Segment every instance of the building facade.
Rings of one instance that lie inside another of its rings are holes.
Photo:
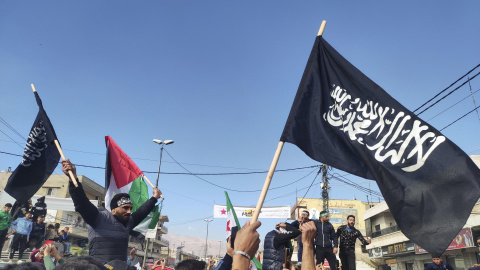
[[[329,202],[329,211],[330,221],[336,230],[340,226],[346,224],[347,217],[353,214],[356,218],[356,222],[355,226],[364,236],[366,233],[366,228],[364,220],[364,213],[369,209],[379,203],[365,202],[358,200],[352,200],[330,199]],[[304,209],[310,212],[310,219],[318,220],[320,212],[323,210],[323,199],[319,198],[297,198],[297,201],[291,211],[291,219],[296,221]],[[375,263],[371,261],[367,254],[365,249],[363,249],[359,240],[357,240],[356,251],[356,255],[357,263],[356,261],[357,270],[366,270],[378,267]],[[296,239],[294,242],[294,251],[292,257],[292,261],[298,261],[298,243]]]
[[[86,225],[79,213],[72,211],[56,210],[47,204],[47,215],[44,223],[51,224],[60,223],[60,229],[69,228],[72,246],[71,252],[77,255],[88,255],[88,234]],[[58,200],[65,199],[65,203],[71,203],[71,197],[69,193],[69,178],[62,174],[52,174],[41,188],[37,192],[33,198],[44,196],[48,199],[53,198]],[[168,247],[168,241],[161,235],[168,234],[168,228],[163,224],[169,221],[167,215],[162,215],[159,220],[155,238],[151,239],[147,248],[147,257],[154,259],[162,258],[161,251],[162,248]],[[104,197],[105,191],[104,187],[96,183],[87,177],[82,175],[77,175],[80,183],[82,183],[83,188],[88,198],[95,203],[97,207],[101,206],[104,201]],[[141,243],[132,237],[130,237],[129,248],[135,247],[137,255],[142,262],[145,254],[145,243]],[[3,191],[8,179],[13,172],[11,171],[2,171],[0,174],[0,192],[5,192]],[[32,199],[33,205],[37,200]],[[0,193],[0,197],[4,195]]]
[[[380,265],[388,264],[394,270],[421,270],[425,268],[427,264],[432,262],[432,256],[408,239],[399,229],[386,203],[383,202],[365,212],[364,216],[366,227],[366,235],[372,238],[372,243],[366,247],[370,259]],[[457,270],[466,270],[471,267],[477,262],[477,255],[478,247],[475,247],[475,239],[480,236],[480,204],[477,203],[472,212],[464,227],[451,243],[447,250],[442,256],[442,260],[447,262]]]

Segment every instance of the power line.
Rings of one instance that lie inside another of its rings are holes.
[[[316,179],[320,173],[321,172],[321,168],[320,168],[312,182],[305,193],[301,200],[297,205],[300,205],[303,201],[305,197],[309,191],[310,189],[313,185]]]
[[[450,106],[434,116],[427,120],[428,121],[429,121],[444,113],[446,111],[457,105],[463,101],[470,97],[470,95],[467,95],[466,97],[460,100],[454,104]],[[476,91],[472,93],[472,95],[480,91],[480,89],[476,90]]]
[[[447,128],[455,123],[465,117],[471,113],[475,111],[479,108],[480,108],[480,106],[475,107],[473,110],[472,110],[460,117],[443,128],[439,130],[441,131]]]
[[[469,74],[474,70],[480,66],[480,64],[479,64],[476,66],[454,82],[450,85],[441,91],[433,97],[416,109],[412,112],[414,113],[418,110],[420,109],[434,99],[447,90],[452,86]]]
[[[235,172],[213,173],[194,173],[193,174],[205,176],[214,176],[237,175],[259,174],[263,174],[269,172],[267,171],[256,171],[252,172]],[[275,172],[284,172],[300,170],[319,167],[317,166],[319,165],[314,165],[310,166],[300,167],[295,168],[283,169],[275,170]],[[173,175],[191,175],[192,173],[186,172],[188,173],[176,172],[160,172],[160,174]],[[80,164],[75,164],[75,166],[80,167],[92,168],[97,169],[105,169],[105,167],[88,165]],[[23,157],[22,155],[10,153],[8,152],[0,151],[0,153],[1,153],[14,156]],[[159,171],[142,171],[145,173],[156,173]]]
[[[472,80],[477,76],[480,74],[480,72],[478,72],[478,73],[471,78],[470,78],[459,86],[453,90],[448,93],[444,96],[435,102],[419,113],[418,112],[417,116],[421,114],[432,107],[437,104],[444,99],[456,91],[461,87]]]
[[[17,135],[25,141],[26,141],[28,140],[24,137],[14,128],[5,120],[1,117],[0,118],[0,122],[1,122],[11,130]]]
[[[331,177],[341,182],[351,186],[357,189],[358,190],[368,194],[373,194],[377,196],[378,197],[383,197],[383,195],[379,192],[359,185],[352,181],[337,173],[333,174],[331,174]],[[338,175],[340,177],[338,177],[334,175]]]
[[[14,140],[4,132],[0,129],[1,134],[2,133],[10,139],[15,143],[21,148],[24,149],[24,147],[22,147],[19,143]]]
[[[211,185],[230,191],[235,192],[243,192],[247,193],[254,192],[258,192],[262,190],[240,190],[232,189],[222,186],[219,185],[209,181],[191,172],[177,161],[176,160],[165,148],[164,150],[170,157],[173,160],[183,169],[189,173],[191,175]],[[276,189],[287,186],[299,181],[304,178],[307,176],[305,176],[298,180],[283,186],[279,187],[271,188],[270,190]],[[312,172],[308,173],[311,174],[311,173]]]

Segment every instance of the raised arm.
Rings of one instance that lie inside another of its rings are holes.
[[[302,261],[302,269],[305,270],[315,270],[314,251],[314,245],[313,243],[317,233],[316,225],[313,221],[309,221],[311,222],[304,223],[300,226],[300,230],[302,233],[303,246]]]
[[[69,177],[69,191],[75,206],[75,211],[79,213],[88,225],[94,226],[93,225],[99,213],[98,209],[90,202],[86,195],[84,191],[81,183],[77,180],[78,184],[78,187],[75,187],[72,181],[71,181]],[[68,159],[62,162],[62,171],[68,176],[68,171],[71,170],[75,178],[77,179],[76,171],[75,165],[73,164]]]
[[[132,228],[136,227],[139,223],[143,221],[154,208],[161,194],[162,194],[160,190],[156,188],[154,188],[153,192],[153,196],[148,200],[133,213],[132,213],[131,217],[132,217],[134,223]]]

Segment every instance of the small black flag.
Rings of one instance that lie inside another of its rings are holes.
[[[316,40],[307,64],[280,141],[289,142],[296,145],[313,159],[358,176],[376,181],[399,227],[408,238],[432,254],[438,256],[443,253],[466,222],[474,205],[480,196],[480,170],[462,150],[438,131],[408,110],[362,73],[344,58],[319,36]]]
[[[29,134],[21,163],[12,174],[9,178],[4,190],[19,202],[25,202],[33,196],[37,192],[54,170],[58,164],[60,157],[59,153],[54,142],[57,138],[52,125],[43,107],[38,93],[34,92],[37,103],[39,107],[39,111]]]

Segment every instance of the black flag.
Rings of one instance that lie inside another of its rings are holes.
[[[313,159],[358,176],[376,181],[399,227],[408,238],[432,254],[438,256],[443,253],[454,238],[464,225],[480,195],[480,170],[471,159],[457,146],[438,131],[408,110],[345,59],[319,35],[316,40],[308,61],[280,141],[289,142],[296,145]]]
[[[60,156],[54,142],[57,138],[52,125],[42,105],[39,95],[34,92],[37,103],[39,107],[39,111],[29,134],[21,163],[12,174],[9,178],[4,190],[19,202],[25,202],[33,196],[37,192],[54,170],[58,164]]]

